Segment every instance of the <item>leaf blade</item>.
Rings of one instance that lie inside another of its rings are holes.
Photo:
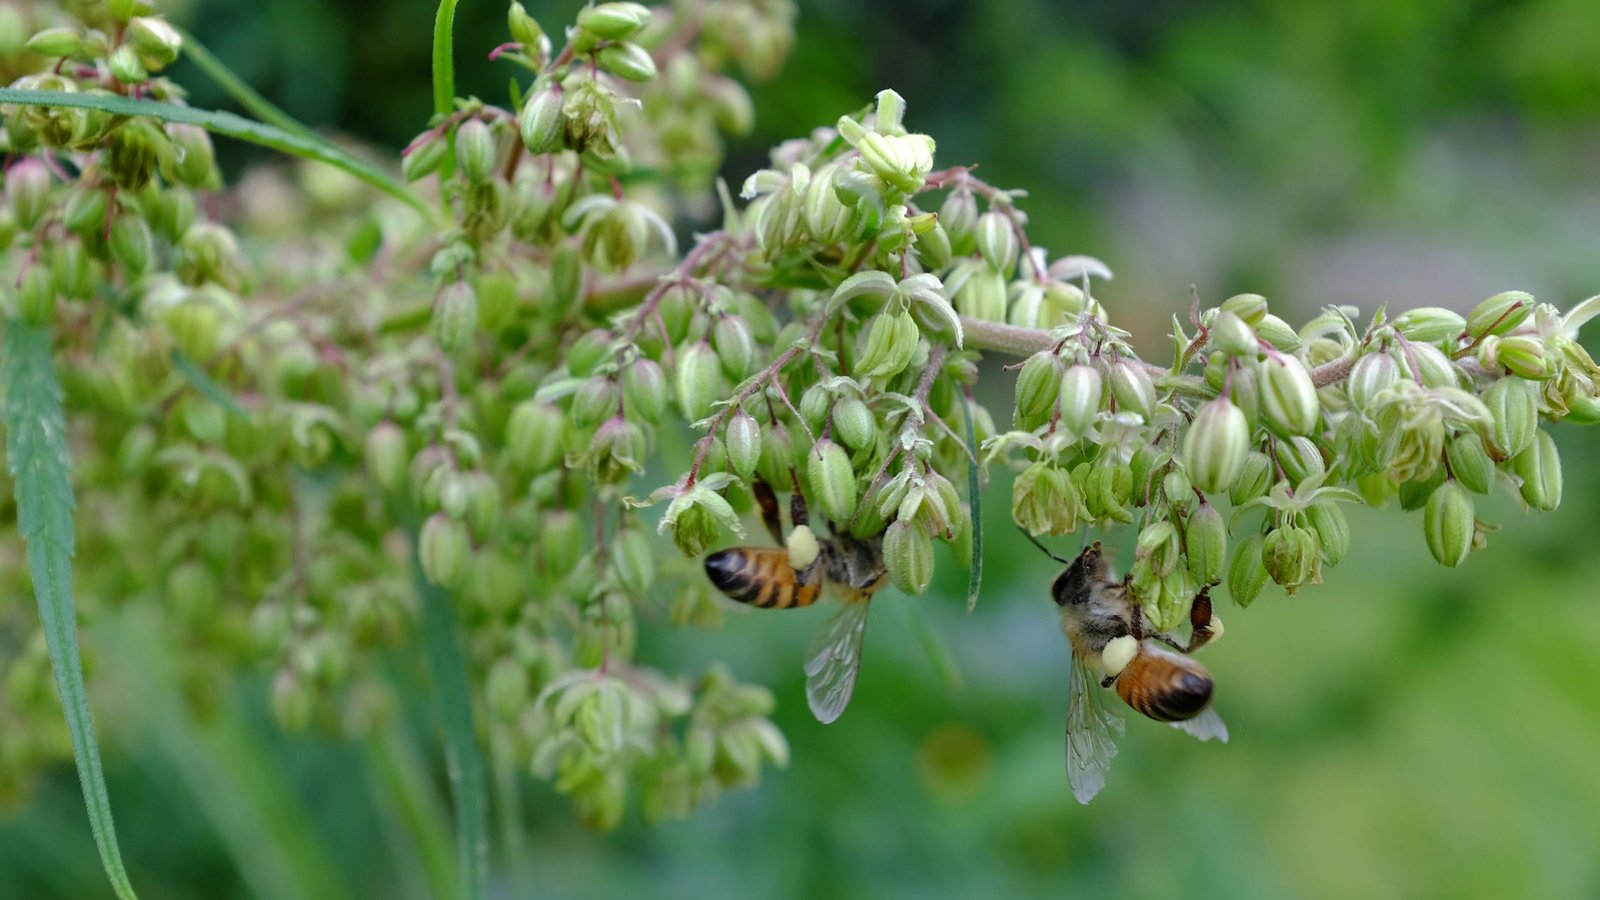
[[[7,463],[14,481],[19,532],[26,543],[28,560],[57,688],[73,745],[74,756],[93,836],[107,877],[119,899],[136,900],[121,857],[89,705],[78,643],[71,580],[71,559],[75,551],[73,495],[61,388],[55,374],[49,330],[10,320],[5,330],[3,359],[0,369],[6,388],[0,414],[6,428]]]

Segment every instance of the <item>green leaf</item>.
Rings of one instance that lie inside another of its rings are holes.
[[[412,578],[421,603],[421,620],[425,654],[434,680],[440,719],[444,732],[446,763],[457,818],[456,837],[461,895],[468,900],[482,900],[487,864],[487,826],[484,764],[476,739],[466,663],[458,638],[450,594],[424,577],[418,552],[418,533],[414,524],[410,529]]]
[[[268,147],[283,153],[324,162],[348,173],[400,200],[431,219],[435,214],[424,202],[382,169],[327,142],[226,112],[203,110],[171,103],[112,95],[0,88],[0,104],[96,109],[116,116],[148,116],[167,121],[200,126],[215,133]]]
[[[61,389],[55,374],[49,329],[30,327],[15,319],[7,323],[0,373],[6,392],[0,411],[6,430],[7,461],[14,482],[19,532],[26,543],[28,560],[53,670],[72,742],[75,760],[94,838],[106,873],[118,898],[136,898],[121,858],[90,711],[79,650],[71,580],[71,560],[75,550],[73,523],[74,504]]]
[[[434,112],[438,117],[447,117],[453,112],[455,95],[453,63],[453,24],[457,0],[440,0],[434,27],[432,61]],[[439,171],[441,182],[452,175],[454,167],[454,151],[452,134],[446,134],[447,152]]]
[[[972,527],[972,557],[967,604],[968,614],[974,610],[980,592],[983,566],[982,545],[981,490],[975,431],[971,409],[973,399],[969,387],[962,405],[967,433],[969,498]]]
[[[242,418],[248,418],[249,414],[234,398],[229,391],[214,381],[202,368],[179,349],[172,349],[170,358],[174,368],[202,394],[224,408],[229,413]]]
[[[262,122],[299,135],[311,141],[333,147],[335,146],[262,96],[214,55],[191,34],[183,29],[178,29],[182,42],[182,55],[191,61],[227,94]]]

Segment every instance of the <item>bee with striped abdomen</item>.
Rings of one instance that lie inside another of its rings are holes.
[[[1076,799],[1087,804],[1100,790],[1124,725],[1118,714],[1102,705],[1095,687],[1113,688],[1129,707],[1153,720],[1170,723],[1202,740],[1228,741],[1227,727],[1211,706],[1215,683],[1204,667],[1188,656],[1222,633],[1221,621],[1214,616],[1207,588],[1193,599],[1190,612],[1191,633],[1187,642],[1149,628],[1127,581],[1114,578],[1100,542],[1095,542],[1070,563],[1043,550],[1068,567],[1052,585],[1052,597],[1061,609],[1062,627],[1071,647],[1073,661],[1066,731],[1066,760],[1069,782]]]
[[[830,537],[819,537],[810,527],[806,503],[798,489],[791,495],[791,531],[784,539],[776,497],[767,482],[758,479],[752,486],[765,526],[781,547],[734,547],[709,554],[704,565],[711,583],[734,601],[765,608],[788,609],[815,604],[826,587],[839,598],[840,607],[812,640],[805,663],[808,705],[817,719],[825,724],[835,721],[848,705],[859,670],[868,609],[872,595],[888,581],[882,557],[882,535],[858,539],[835,527]]]

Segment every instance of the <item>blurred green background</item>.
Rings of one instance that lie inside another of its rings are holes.
[[[1274,589],[1245,612],[1222,604],[1229,635],[1205,653],[1234,741],[1219,748],[1146,721],[1131,721],[1104,793],[1087,809],[1071,799],[1061,761],[1068,660],[1046,589],[1057,568],[1014,534],[1000,480],[988,492],[985,598],[970,618],[961,609],[965,575],[947,564],[929,596],[877,603],[857,698],[841,723],[823,728],[805,712],[799,659],[823,609],[776,616],[734,613],[717,633],[646,628],[639,656],[673,670],[725,659],[739,677],[772,685],[795,756],[789,769],[680,823],[596,837],[573,825],[564,800],[542,785],[522,785],[532,833],[514,855],[494,846],[497,896],[514,895],[507,873],[523,866],[539,896],[783,897],[1158,896],[1600,896],[1600,477],[1591,465],[1600,434],[1563,428],[1567,502],[1553,515],[1525,516],[1509,496],[1479,513],[1507,527],[1458,571],[1433,564],[1416,514],[1353,510],[1354,549],[1326,583],[1288,599]],[[1195,285],[1209,302],[1246,290],[1304,312],[1326,303],[1469,306],[1500,289],[1519,287],[1564,307],[1600,289],[1600,7],[1589,0],[1096,3],[802,0],[796,52],[777,82],[753,86],[758,132],[733,150],[730,181],[761,165],[765,146],[833,120],[891,86],[908,99],[908,126],[937,136],[940,164],[980,163],[986,180],[1028,190],[1033,235],[1051,251],[1097,254],[1119,274],[1100,294],[1120,324],[1151,341]],[[449,849],[447,807],[426,708],[414,710],[412,729],[365,747],[280,735],[267,723],[261,681],[242,682],[228,717],[203,733],[187,720],[160,658],[131,621],[95,638],[109,649],[96,670],[111,792],[134,881],[152,897],[239,897],[311,883],[322,897],[437,897],[429,866]],[[420,130],[428,112],[428,2],[190,0],[176,15],[251,82],[302,120],[397,148]],[[0,820],[0,894],[21,897],[106,897],[72,770],[64,764]],[[505,31],[502,4],[467,0],[457,25],[462,91],[500,99],[511,70],[483,58]],[[199,106],[227,105],[196,73],[178,70]],[[546,25],[569,21],[578,3],[527,3]],[[957,673],[942,672],[923,635],[934,634]],[[1009,405],[1009,378],[988,384],[996,409]],[[235,168],[256,157],[228,148]]]

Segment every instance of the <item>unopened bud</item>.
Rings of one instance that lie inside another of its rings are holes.
[[[1210,343],[1213,348],[1234,356],[1254,359],[1260,350],[1259,343],[1255,334],[1242,318],[1227,310],[1219,310],[1210,328]]]
[[[495,170],[496,149],[494,137],[488,125],[480,119],[473,118],[461,123],[455,131],[455,145],[457,161],[461,171],[469,182],[480,183],[488,180]]]
[[[439,347],[447,353],[452,354],[464,348],[472,338],[477,328],[478,310],[476,293],[468,280],[452,281],[443,287],[435,297],[431,319],[433,335]]]
[[[1516,376],[1527,379],[1544,379],[1553,374],[1550,363],[1546,356],[1544,344],[1539,338],[1525,335],[1515,335],[1499,339],[1494,345],[1494,362],[1485,361],[1486,365],[1501,368]]]
[[[1477,339],[1487,335],[1507,335],[1524,321],[1533,310],[1535,305],[1534,296],[1523,291],[1505,291],[1489,297],[1474,308],[1465,320],[1465,331],[1470,337]]]
[[[957,188],[947,196],[938,213],[938,219],[950,237],[952,252],[955,256],[965,256],[974,252],[976,244],[976,225],[978,214],[976,199],[969,189]]]
[[[1298,588],[1312,579],[1316,567],[1318,551],[1316,534],[1309,529],[1293,526],[1286,526],[1270,531],[1262,541],[1262,562],[1269,576],[1292,596]]]
[[[1269,580],[1269,574],[1263,562],[1263,537],[1258,534],[1252,534],[1241,541],[1234,551],[1228,573],[1228,588],[1233,599],[1240,607],[1248,607],[1259,595]]]
[[[1512,470],[1522,481],[1520,491],[1522,498],[1532,508],[1543,511],[1549,511],[1557,508],[1561,502],[1563,489],[1563,477],[1558,449],[1549,434],[1543,430],[1536,430],[1535,437],[1526,448],[1512,459]]]
[[[1163,519],[1152,523],[1141,530],[1137,538],[1136,551],[1136,558],[1146,560],[1152,571],[1158,576],[1164,577],[1175,569],[1179,560],[1180,545],[1178,532],[1171,522]]]
[[[1100,408],[1103,388],[1102,379],[1098,369],[1093,366],[1080,364],[1069,367],[1061,379],[1059,402],[1061,423],[1073,437],[1080,438],[1087,434]]]
[[[1227,492],[1239,477],[1250,449],[1250,431],[1245,415],[1227,399],[1218,398],[1201,406],[1185,437],[1183,448],[1183,461],[1190,478],[1196,488],[1207,493]]]
[[[509,7],[507,21],[509,33],[514,40],[535,53],[540,49],[545,37],[541,27],[520,2],[513,0]]]
[[[593,427],[617,415],[619,407],[620,392],[615,381],[610,376],[596,375],[586,380],[573,395],[571,410],[573,421],[581,427]]]
[[[921,134],[887,135],[870,132],[864,135],[857,145],[862,160],[871,171],[891,187],[906,194],[914,194],[922,188],[925,177],[932,167],[934,143],[930,137]]]
[[[1316,389],[1305,366],[1297,357],[1285,355],[1269,355],[1261,364],[1259,385],[1262,410],[1267,422],[1283,433],[1293,435],[1311,435],[1320,423],[1320,407]]]
[[[4,172],[4,190],[7,203],[13,213],[18,228],[23,231],[31,231],[42,217],[49,205],[51,186],[51,176],[44,164],[30,157],[19,161]]]
[[[665,373],[659,364],[649,358],[639,358],[622,373],[623,406],[628,415],[637,416],[646,422],[654,424],[659,422],[665,410],[668,398],[668,387]]]
[[[1156,394],[1153,380],[1142,364],[1133,360],[1121,359],[1110,367],[1109,377],[1111,392],[1119,410],[1136,413],[1147,421],[1151,419],[1155,408]]]
[[[113,218],[108,244],[110,254],[129,276],[137,277],[149,267],[154,251],[153,237],[148,226],[140,216],[129,213],[122,213]]]
[[[1435,559],[1444,565],[1454,567],[1460,564],[1470,551],[1475,529],[1474,505],[1470,493],[1456,481],[1450,480],[1440,485],[1429,497],[1424,510],[1424,529],[1428,546]]]
[[[1010,219],[1003,213],[991,210],[978,217],[976,228],[976,245],[980,254],[993,270],[1003,276],[1008,275],[1014,270],[1019,253],[1019,242]]]
[[[818,441],[811,451],[807,463],[807,475],[812,497],[828,519],[838,523],[848,522],[855,510],[857,499],[856,481],[848,453],[838,444],[826,438]]]
[[[113,51],[108,61],[108,67],[113,77],[123,84],[137,84],[146,81],[149,77],[148,71],[143,64],[136,48],[131,44],[124,44]]]
[[[527,98],[519,117],[519,127],[522,140],[529,151],[535,154],[547,154],[561,149],[564,132],[563,108],[563,93],[559,86],[551,85],[536,90]]]
[[[1228,530],[1219,511],[1209,503],[1202,502],[1190,515],[1185,523],[1184,540],[1188,568],[1195,581],[1202,585],[1210,584],[1219,580],[1223,573],[1228,541]]]
[[[561,412],[554,405],[526,399],[516,406],[507,420],[506,431],[507,450],[511,458],[523,471],[534,473],[545,471],[555,465],[562,457],[562,436],[565,425]]]
[[[1220,305],[1220,309],[1236,316],[1247,325],[1252,327],[1260,323],[1268,313],[1268,302],[1264,297],[1258,294],[1247,294],[1235,295],[1227,299]]]
[[[643,82],[656,79],[658,72],[653,59],[648,51],[636,44],[624,41],[606,46],[599,51],[596,58],[601,68],[626,80],[637,82]]]
[[[1366,411],[1374,399],[1383,391],[1393,387],[1399,378],[1399,367],[1387,352],[1374,352],[1362,356],[1353,366],[1345,384],[1347,396],[1352,406],[1359,411]]]
[[[1266,454],[1260,451],[1252,450],[1248,454],[1240,475],[1228,492],[1230,500],[1236,507],[1256,498],[1266,496],[1276,479],[1272,461]]]
[[[1297,332],[1282,319],[1269,313],[1262,316],[1260,320],[1252,325],[1259,337],[1265,340],[1277,350],[1283,353],[1291,353],[1299,349],[1302,342]]]
[[[1295,437],[1288,440],[1276,440],[1273,445],[1276,461],[1291,485],[1298,485],[1308,478],[1324,474],[1326,470],[1326,465],[1319,448],[1315,442],[1306,437]]]
[[[636,598],[644,596],[656,574],[649,538],[637,528],[623,528],[615,533],[611,545],[610,561],[622,587]]]
[[[1466,328],[1466,321],[1459,313],[1439,307],[1421,307],[1407,311],[1394,320],[1393,327],[1409,340],[1423,343],[1434,344],[1457,338]]]
[[[181,49],[182,41],[178,31],[162,17],[140,16],[132,19],[127,25],[127,36],[138,52],[141,60],[147,68],[158,70],[176,61]]]
[[[1349,526],[1343,510],[1330,501],[1313,502],[1306,510],[1307,520],[1317,536],[1322,559],[1330,566],[1337,565],[1344,557],[1348,551],[1351,539]]]
[[[877,432],[877,423],[866,403],[860,398],[853,396],[846,396],[835,402],[832,417],[834,435],[847,447],[858,450],[869,446],[873,441]]]
[[[364,454],[367,470],[376,484],[385,492],[395,492],[405,480],[408,461],[405,432],[392,422],[384,421],[373,427],[366,438]]]
[[[1058,399],[1064,374],[1060,360],[1056,354],[1046,351],[1042,351],[1032,355],[1026,360],[1018,374],[1015,387],[1015,420],[1018,427],[1031,428],[1043,423]]]
[[[757,465],[757,470],[761,477],[779,491],[800,489],[791,476],[794,468],[798,463],[796,449],[788,429],[780,424],[764,432],[762,436],[760,460]]]
[[[526,668],[513,656],[503,656],[493,664],[487,677],[485,688],[485,699],[489,710],[496,719],[506,722],[515,721],[528,702],[529,682]]]
[[[865,350],[857,362],[855,371],[860,379],[886,378],[902,372],[915,356],[921,333],[913,316],[908,312],[892,314],[886,312],[876,316],[867,334]]]
[[[576,21],[577,26],[588,31],[601,40],[622,40],[636,34],[650,22],[651,14],[649,8],[639,3],[625,2],[608,2],[586,8],[579,12]]]
[[[43,30],[33,35],[26,43],[26,48],[33,53],[48,57],[69,57],[78,54],[83,47],[83,37],[77,29],[68,27],[56,27]]]
[[[756,349],[755,341],[746,323],[738,316],[723,316],[716,322],[711,335],[712,345],[720,360],[724,371],[732,381],[739,382],[754,369]]]
[[[1457,435],[1449,441],[1446,448],[1450,469],[1456,479],[1466,488],[1474,493],[1487,494],[1492,489],[1495,467],[1485,448],[1483,438],[1476,433],[1468,431]]]
[[[419,556],[424,573],[432,583],[451,590],[461,586],[468,571],[467,561],[470,554],[470,546],[465,525],[443,513],[434,513],[424,525],[419,538]]]
[[[741,478],[748,480],[755,471],[759,462],[762,448],[762,436],[759,424],[753,416],[741,409],[732,415],[723,433],[729,467]]]
[[[71,194],[61,218],[68,229],[82,237],[88,237],[100,232],[106,226],[109,198],[107,192],[97,188],[80,186]]]
[[[40,327],[53,321],[56,306],[57,290],[50,268],[38,260],[24,269],[17,293],[18,311],[27,324],[34,327]]]
[[[676,397],[680,409],[686,418],[692,422],[701,420],[711,415],[714,403],[722,397],[721,363],[716,353],[708,343],[700,341],[684,349],[679,355],[677,361],[677,372]]]
[[[1082,516],[1087,515],[1081,495],[1068,472],[1058,467],[1039,462],[1031,465],[1018,476],[1013,484],[1012,511],[1014,521],[1031,534],[1065,535],[1075,530]]]
[[[1405,362],[1408,374],[1414,370],[1415,376],[1424,387],[1456,387],[1459,382],[1459,370],[1437,346],[1425,343],[1412,343],[1407,345],[1400,357]]]
[[[913,522],[897,521],[888,527],[884,537],[883,550],[884,562],[891,580],[895,587],[907,594],[916,595],[926,591],[932,579],[934,568],[933,547],[931,538]]]
[[[1514,376],[1496,381],[1481,397],[1492,418],[1486,435],[1492,456],[1498,460],[1510,459],[1520,454],[1533,442],[1537,427],[1536,385]]]
[[[1006,320],[1007,290],[1004,276],[988,267],[980,264],[964,270],[962,266],[957,266],[957,272],[966,277],[952,276],[947,283],[953,291],[952,303],[960,314],[980,320],[1002,322]]]

